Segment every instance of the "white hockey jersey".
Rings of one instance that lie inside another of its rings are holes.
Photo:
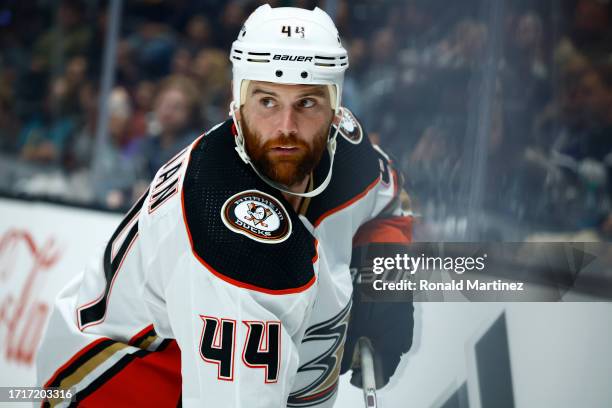
[[[102,256],[95,260],[60,293],[38,355],[38,381],[47,387],[74,388],[77,402],[85,406],[121,406],[256,407],[331,407],[337,394],[339,370],[351,303],[352,283],[349,269],[353,237],[361,225],[379,215],[402,219],[398,205],[398,177],[386,157],[365,138],[344,128],[339,136],[332,182],[321,195],[304,201],[296,213],[279,192],[266,185],[234,152],[232,121],[227,121],[193,142],[160,169],[147,192],[128,213],[108,243]],[[318,182],[325,176],[329,161],[325,158],[313,176]],[[70,405],[71,401],[51,400],[42,405]]]

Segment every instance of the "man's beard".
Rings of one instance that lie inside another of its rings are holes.
[[[243,121],[242,130],[245,141],[246,150],[254,166],[268,178],[285,186],[290,187],[303,181],[314,169],[319,163],[325,150],[330,126],[324,126],[317,132],[311,146],[295,134],[283,135],[263,143],[261,135],[251,131],[247,123]],[[270,152],[273,146],[289,145],[299,147],[298,154],[287,156],[272,156]]]

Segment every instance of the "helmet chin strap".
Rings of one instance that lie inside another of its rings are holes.
[[[298,193],[288,190],[286,186],[272,180],[261,173],[251,161],[246,151],[245,142],[240,123],[237,119],[235,113],[238,108],[233,100],[230,105],[230,114],[236,129],[236,133],[235,140],[236,144],[235,149],[242,160],[251,166],[255,173],[265,182],[270,186],[281,191],[281,192],[301,197],[310,198],[318,195],[324,191],[330,183],[332,175],[334,159],[336,147],[336,138],[339,131],[339,125],[335,126],[335,131],[332,136],[328,136],[327,145],[327,149],[330,161],[329,169],[325,180],[318,187],[311,191],[304,193]],[[343,114],[343,107],[338,107],[336,114]]]

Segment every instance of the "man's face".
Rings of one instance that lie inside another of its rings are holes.
[[[240,111],[243,134],[245,139],[246,149],[254,165],[269,178],[288,187],[298,185],[317,166],[324,152],[329,131],[334,116],[331,106],[329,92],[326,86],[312,85],[290,85],[256,81],[251,81],[248,87],[245,102]]]

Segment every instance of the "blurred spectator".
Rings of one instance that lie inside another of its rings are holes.
[[[359,36],[366,38],[372,38],[374,32],[379,31],[381,27],[385,27],[388,19],[387,10],[390,4],[385,0],[352,0],[346,4],[351,6],[348,9],[350,20],[347,28],[345,24],[341,19],[342,35],[346,37]]]
[[[135,51],[129,41],[124,38],[117,43],[116,66],[116,84],[129,88],[133,87],[141,79],[141,75],[139,67],[136,62],[136,58]]]
[[[200,105],[199,112],[205,126],[207,128],[226,119],[231,96],[230,84],[231,78],[231,70],[226,51],[209,48],[201,51],[197,54],[193,66],[193,72],[199,94]]]
[[[548,178],[551,189],[545,196],[557,196],[557,208],[564,209],[558,218],[566,223],[568,228],[580,228],[601,226],[605,228],[604,218],[611,208],[612,176],[612,107],[612,78],[607,67],[595,68],[584,64],[580,58],[569,59],[566,66],[564,86],[557,102],[545,113],[546,117],[539,120],[538,132],[548,133],[547,138],[551,142],[542,145],[549,147],[532,153],[532,161],[547,169]]]
[[[391,127],[394,127],[393,119],[388,114],[388,103],[387,99],[394,89],[397,78],[396,72],[398,68],[393,62],[397,54],[395,35],[390,28],[382,28],[374,34],[369,47],[368,54],[371,59],[366,73],[363,78],[361,95],[363,99],[371,102],[371,109],[365,112],[364,122],[376,132],[386,135],[390,134]]]
[[[432,4],[427,5],[425,2],[410,1],[406,1],[400,9],[391,17],[394,22],[394,31],[402,34],[400,38],[402,42],[401,47],[406,47],[417,44],[424,45],[421,41],[427,40],[427,36],[431,35],[431,31],[437,28],[430,11]]]
[[[101,77],[103,68],[103,52],[105,44],[108,26],[108,9],[103,5],[98,5],[95,9],[95,16],[91,24],[93,28],[90,44],[86,57],[88,62],[90,75],[93,78],[97,78]]]
[[[171,72],[174,75],[192,76],[193,55],[189,48],[181,47],[176,49],[172,57]]]
[[[436,191],[440,186],[440,181],[450,174],[453,174],[452,170],[457,164],[459,157],[459,146],[452,144],[452,139],[449,134],[452,130],[439,125],[427,127],[423,133],[418,142],[405,161],[406,172],[411,175],[413,187],[419,191],[419,200],[424,200]]]
[[[163,16],[156,16],[156,20],[144,20],[139,24],[135,33],[129,37],[128,41],[141,74],[145,74],[149,78],[155,79],[167,75],[170,71],[170,65],[176,45],[176,40],[175,35],[167,24],[163,23]]]
[[[137,157],[128,149],[122,146],[129,128],[129,120],[132,110],[129,96],[126,90],[117,86],[111,93],[108,102],[109,106],[108,131],[107,142],[96,146],[95,155],[95,161],[97,165],[94,169],[93,180],[94,196],[97,202],[110,208],[121,208],[129,204],[132,198],[131,190],[138,178],[140,163]],[[93,140],[92,135],[88,135],[89,140]]]
[[[198,94],[196,86],[188,77],[174,76],[166,79],[162,82],[154,103],[155,126],[148,135],[131,146],[130,150],[145,160],[144,169],[144,175],[147,181],[151,180],[160,167],[182,149],[193,141],[202,131],[198,116]]]
[[[62,164],[66,152],[65,148],[67,140],[72,137],[78,125],[80,112],[79,101],[80,88],[86,82],[87,62],[83,56],[74,56],[68,60],[64,75],[56,78],[52,81],[49,93],[45,98],[39,109],[34,109],[30,112],[26,111],[26,120],[19,136],[19,144],[20,154],[23,160],[40,163],[51,163]]]
[[[15,109],[16,113],[23,121],[30,117],[39,113],[42,108],[46,93],[49,88],[49,76],[40,60],[33,57],[28,66],[24,67],[22,71],[17,76],[14,90],[14,94],[19,96],[15,101]]]
[[[14,154],[17,148],[17,137],[19,129],[19,120],[15,114],[14,109],[11,103],[11,96],[7,91],[5,87],[4,88],[0,82],[0,152]]]
[[[334,21],[339,32],[344,39],[351,36],[350,29],[350,16],[351,18],[349,5],[347,0],[340,0],[336,2],[336,13],[334,17]]]
[[[219,27],[217,28],[218,36],[218,47],[224,50],[229,50],[239,31],[249,11],[246,11],[241,1],[236,0],[232,0],[227,2],[220,15],[218,20],[219,22]]]
[[[208,18],[203,15],[195,15],[189,19],[185,32],[186,37],[182,45],[189,50],[193,54],[204,48],[212,46],[214,42],[212,26]]]
[[[555,150],[570,157],[576,161],[593,160],[603,165],[612,152],[612,77],[610,67],[590,68],[582,74],[575,84],[574,88],[570,90],[571,95],[567,97],[566,103],[570,104],[571,108],[564,110],[574,116],[570,121],[571,126],[556,141],[554,145]],[[594,179],[587,176],[583,173],[586,182],[595,183]]]
[[[549,75],[544,56],[544,43],[542,22],[540,16],[530,11],[523,14],[511,25],[507,36],[508,40],[505,51],[505,57],[500,75],[503,81],[504,93],[504,114],[506,118],[506,130],[517,138],[515,144],[526,144],[530,138],[533,123],[542,106],[551,98]]]
[[[135,93],[133,98],[134,102],[134,109],[131,116],[126,144],[130,143],[137,139],[146,135],[151,127],[153,120],[153,104],[156,88],[156,84],[151,81],[143,80],[138,83],[136,87]]]
[[[63,62],[69,57],[85,54],[89,48],[92,35],[91,28],[84,24],[84,5],[82,1],[78,0],[62,0],[57,11],[57,25],[54,25],[38,39],[34,45],[34,56],[42,63],[45,68],[54,67],[63,68]]]
[[[515,62],[517,66],[533,77],[541,78],[545,78],[548,74],[545,64],[544,55],[543,32],[542,21],[540,17],[533,12],[527,12],[521,16],[516,26],[516,30],[511,37],[514,41],[510,44],[509,50],[512,62]]]
[[[488,37],[488,29],[486,25],[480,22],[469,19],[458,22],[452,35],[438,44],[437,55],[437,60],[440,65],[454,67],[458,68],[463,67],[473,67],[481,62]]]
[[[88,64],[86,58],[82,56],[75,56],[69,60],[67,65],[65,74],[67,85],[70,89],[77,89],[86,79]]]
[[[362,38],[356,38],[344,45],[346,46],[350,63],[350,70],[346,71],[343,89],[343,103],[356,115],[361,117],[363,112],[362,102],[363,96],[362,97],[361,81],[366,69],[367,53],[367,42]]]
[[[595,62],[600,63],[602,58],[609,57],[612,53],[612,30],[610,30],[610,8],[611,6],[609,1],[590,0],[578,0],[573,15],[573,26],[570,35],[574,43],[581,51]]]
[[[79,98],[80,88],[87,82],[88,63],[85,57],[81,56],[76,56],[68,59],[63,77],[65,81],[66,91],[65,101],[66,105],[66,110],[74,115],[78,121],[79,109]]]
[[[93,160],[93,156],[95,147],[96,129],[98,114],[98,100],[99,96],[96,86],[91,83],[85,83],[80,89],[78,97],[79,106],[82,116],[79,130],[75,132],[68,146],[65,162],[67,168],[73,171],[83,170],[84,169],[88,170]]]
[[[20,133],[19,140],[20,155],[23,160],[41,163],[58,163],[62,156],[65,143],[75,130],[77,122],[74,111],[69,110],[72,106],[69,96],[69,90],[66,78],[61,77],[54,80],[51,84],[50,91],[44,102],[42,110],[34,114],[25,124]]]

